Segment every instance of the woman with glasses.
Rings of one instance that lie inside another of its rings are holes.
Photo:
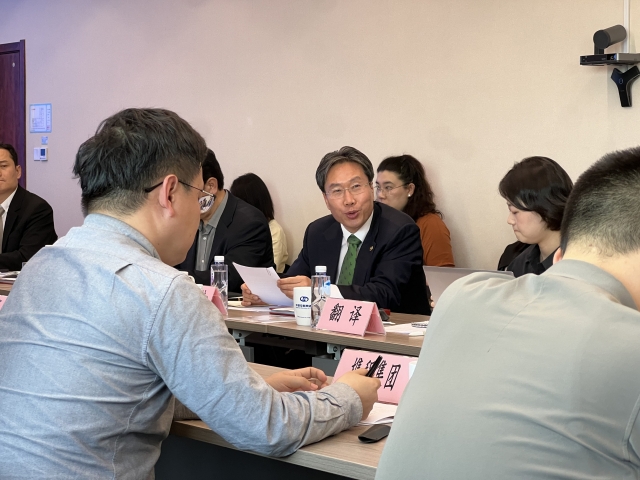
[[[423,249],[423,264],[430,266],[439,266],[454,267],[454,259],[451,246],[450,233],[442,218],[442,214],[436,207],[434,200],[434,195],[426,177],[423,166],[417,159],[410,155],[389,157],[382,161],[377,170],[376,186],[377,200],[409,215],[419,227]]]

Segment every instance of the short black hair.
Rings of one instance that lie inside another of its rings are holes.
[[[214,178],[217,180],[217,188],[221,191],[224,187],[224,176],[221,169],[214,152],[209,148],[202,166],[203,172],[203,180],[205,184],[209,178]]]
[[[374,175],[373,165],[366,155],[353,147],[345,146],[339,150],[326,154],[321,161],[316,171],[316,182],[321,191],[325,194],[325,187],[326,179],[331,168],[335,165],[347,162],[355,163],[361,166],[370,183],[373,181]]]
[[[14,167],[18,165],[18,157],[17,153],[15,149],[11,144],[5,143],[0,143],[0,149],[2,149],[7,150],[14,163]]]
[[[596,248],[599,254],[609,256],[619,254],[623,255],[640,250],[640,146],[630,149],[608,153],[586,170],[578,179],[567,203],[561,230],[561,248],[563,252],[572,245],[577,243]]]
[[[500,182],[499,189],[500,195],[519,210],[537,212],[550,230],[555,231],[560,230],[566,202],[572,189],[573,184],[568,174],[558,163],[547,157],[536,156],[526,158],[516,163]]]
[[[405,154],[400,156],[388,157],[381,162],[377,169],[377,172],[388,171],[395,173],[403,184],[408,184],[413,183],[415,187],[414,193],[409,199],[403,211],[415,221],[421,217],[431,213],[436,214],[442,218],[442,213],[436,207],[434,199],[434,194],[428,181],[422,164],[415,157]]]
[[[255,207],[262,212],[268,221],[274,220],[274,208],[271,196],[267,187],[263,180],[257,175],[253,173],[247,173],[235,179],[231,185],[230,192],[235,196]]]
[[[167,175],[174,174],[183,181],[189,182],[198,174],[206,153],[206,144],[203,138],[184,120],[175,113],[164,109],[143,109],[130,108],[121,111],[103,121],[99,126],[95,134],[81,145],[76,156],[73,172],[79,180],[82,192],[81,202],[84,215],[100,209],[124,215],[133,213],[143,205],[149,194],[144,191]]]

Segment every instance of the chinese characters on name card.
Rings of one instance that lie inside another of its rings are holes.
[[[376,304],[373,302],[357,301],[353,300],[333,298],[328,298],[323,308],[320,320],[318,324],[318,329],[332,330],[337,332],[361,335],[367,333],[386,334]]]
[[[342,354],[339,364],[334,376],[335,379],[350,371],[362,368],[370,368],[373,363],[380,354],[383,358],[373,376],[380,379],[381,383],[381,387],[378,391],[378,398],[380,402],[397,404],[409,380],[409,363],[417,358],[374,352],[345,349]]]

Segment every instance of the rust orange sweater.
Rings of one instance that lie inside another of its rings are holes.
[[[420,230],[421,240],[423,248],[423,264],[430,266],[437,266],[454,267],[454,259],[451,246],[450,233],[447,227],[439,215],[431,213],[419,218],[416,222]]]

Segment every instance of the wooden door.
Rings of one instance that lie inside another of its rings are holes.
[[[26,91],[25,54],[25,39],[19,42],[7,44],[0,44],[0,143],[8,143],[14,146],[18,155],[18,163],[22,168],[22,176],[19,182],[21,186],[26,187]]]

